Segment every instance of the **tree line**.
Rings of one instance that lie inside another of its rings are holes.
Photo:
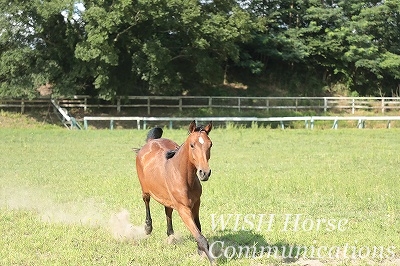
[[[215,95],[227,93],[226,88],[240,87],[232,90],[245,95],[274,95],[313,96],[341,94],[381,96],[397,96],[400,91],[400,0],[363,1],[355,0],[200,0],[81,0],[24,0],[14,1],[0,0],[0,96],[18,97],[35,96],[39,87],[46,85],[57,95],[88,94],[111,100],[115,95],[157,95],[206,94]]]

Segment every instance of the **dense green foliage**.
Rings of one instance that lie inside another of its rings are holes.
[[[250,88],[236,93],[256,95],[315,95],[352,93],[356,95],[398,95],[400,88],[400,2],[396,0],[367,1],[351,0],[272,0],[236,1],[158,0],[118,1],[98,0],[76,1],[47,0],[19,1],[0,0],[0,96],[34,96],[38,87],[45,84],[52,86],[54,93],[63,95],[85,93],[111,99],[116,95],[166,94],[222,94],[220,88],[236,84],[245,85]]]

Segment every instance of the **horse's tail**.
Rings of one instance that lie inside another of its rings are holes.
[[[148,142],[153,139],[158,139],[162,137],[163,132],[162,128],[156,127],[152,129],[148,132],[146,139],[146,142]],[[133,150],[136,154],[137,153],[139,152],[141,148],[133,148]]]
[[[162,128],[158,127],[156,127],[152,129],[148,132],[147,136],[146,141],[147,142],[153,139],[158,139],[162,137],[163,132]]]

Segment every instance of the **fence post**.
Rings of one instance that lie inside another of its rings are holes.
[[[87,97],[84,97],[84,112],[88,111],[87,110]]]
[[[121,99],[119,95],[117,98],[117,113],[120,113],[121,109]]]
[[[360,128],[364,128],[363,124],[363,120],[361,119],[358,120],[357,128],[362,129]]]
[[[266,99],[266,106],[267,108],[266,109],[268,113],[269,111],[269,99]]]
[[[332,125],[332,129],[337,129],[338,127],[338,119],[335,119],[334,122],[333,127]]]
[[[179,97],[179,111],[182,111],[182,97]]]
[[[327,97],[322,98],[324,99],[324,112],[327,112],[328,105],[328,101]]]
[[[210,96],[208,100],[208,107],[211,108],[212,108],[212,97]]]
[[[148,95],[147,100],[147,112],[149,116],[150,114],[150,98]]]
[[[136,120],[137,124],[137,129],[140,130],[140,119],[138,119]]]
[[[238,97],[238,110],[240,113],[241,109],[241,99],[242,98]]]
[[[385,101],[383,97],[381,101],[382,113],[386,112],[385,111]]]
[[[24,112],[25,104],[24,99],[21,99],[21,111],[22,115]]]
[[[352,98],[352,114],[356,113],[355,112],[355,100],[356,99]]]

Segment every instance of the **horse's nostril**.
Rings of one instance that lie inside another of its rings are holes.
[[[211,174],[211,170],[209,169],[205,170],[199,169],[197,171],[197,175],[200,180],[203,181],[209,180],[208,179]]]

